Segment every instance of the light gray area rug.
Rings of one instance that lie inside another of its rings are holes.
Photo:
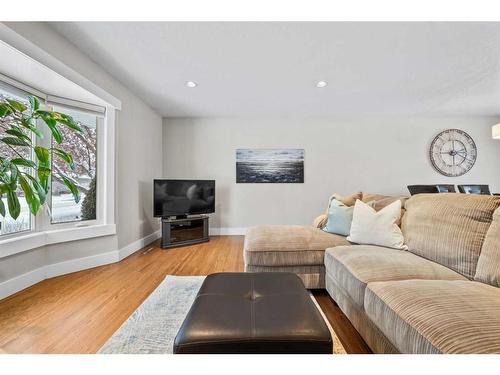
[[[171,354],[173,350],[173,344],[175,337],[197,294],[206,276],[173,276],[169,275],[110,338],[98,352],[100,354]],[[321,313],[332,335],[333,341],[333,353],[340,354],[346,353],[339,339],[315,300],[311,294],[311,297]]]
[[[173,352],[173,344],[175,337],[195,298],[206,276],[172,276],[168,275],[155,290],[123,324],[111,337],[98,352],[104,354],[168,354]]]

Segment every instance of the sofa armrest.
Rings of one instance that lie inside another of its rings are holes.
[[[327,220],[327,216],[326,214],[322,214],[314,219],[313,226],[313,227],[322,229],[326,224]]]

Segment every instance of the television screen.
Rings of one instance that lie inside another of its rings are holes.
[[[215,212],[215,180],[174,180],[166,179],[164,180],[154,180],[154,216],[159,217],[204,214]]]

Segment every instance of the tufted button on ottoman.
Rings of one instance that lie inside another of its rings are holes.
[[[332,353],[332,339],[328,328],[299,277],[291,273],[269,273],[218,273],[207,276],[174,341],[174,353]]]

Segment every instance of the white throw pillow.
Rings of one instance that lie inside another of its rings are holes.
[[[407,250],[401,230],[396,223],[400,218],[401,214],[401,201],[398,200],[385,207],[378,212],[373,208],[358,199],[355,203],[352,223],[351,225],[350,234],[347,238],[348,241],[360,244],[365,244],[376,245],[403,250]]]

